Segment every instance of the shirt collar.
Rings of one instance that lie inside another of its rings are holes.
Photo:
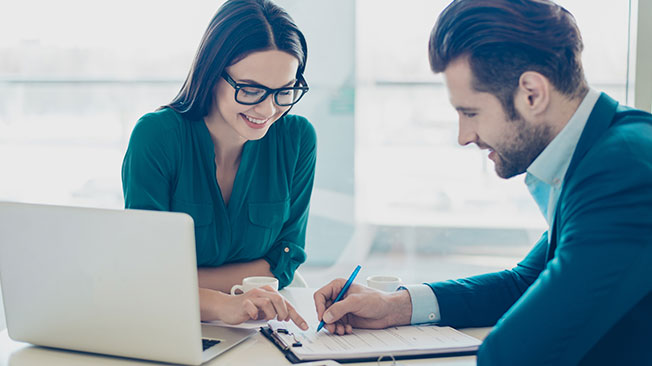
[[[575,112],[566,125],[531,164],[527,170],[528,176],[531,175],[544,182],[549,185],[559,187],[562,182],[570,163],[573,154],[590,115],[601,93],[593,89],[589,89],[587,94],[582,101]]]

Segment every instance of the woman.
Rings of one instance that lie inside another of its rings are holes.
[[[316,138],[314,129],[305,118],[288,114],[289,109],[309,90],[302,74],[306,66],[307,49],[304,37],[286,12],[268,0],[229,0],[219,9],[206,30],[189,73],[180,91],[171,103],[142,117],[134,128],[124,160],[122,176],[126,208],[187,212],[194,218],[202,319],[236,323],[261,317],[287,319],[292,316],[293,308],[271,287],[235,296],[226,294],[232,286],[241,282],[244,277],[257,275],[276,276],[281,288],[290,283],[298,266],[305,261],[305,233],[315,168]]]

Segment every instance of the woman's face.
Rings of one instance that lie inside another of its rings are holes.
[[[267,132],[270,126],[284,114],[291,107],[287,106],[279,106],[275,103],[273,94],[269,94],[266,99],[255,105],[245,105],[238,103],[235,99],[235,89],[221,77],[216,87],[215,102],[212,112],[217,112],[217,121],[226,123],[234,131],[236,135],[245,140],[256,140],[262,138]],[[224,70],[237,84],[246,84],[261,85],[271,89],[294,86],[296,81],[296,75],[299,63],[298,59],[286,52],[275,50],[269,50],[252,53]]]

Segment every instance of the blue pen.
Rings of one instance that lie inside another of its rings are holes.
[[[357,266],[353,272],[350,276],[338,295],[334,301],[333,304],[341,300],[341,299],[347,291],[357,275],[361,268],[361,267],[362,266],[358,265]],[[322,320],[319,324],[317,329],[316,332],[318,332],[322,329],[325,324],[326,323]]]

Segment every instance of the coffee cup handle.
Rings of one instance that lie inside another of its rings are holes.
[[[244,290],[244,287],[241,285],[235,285],[231,288],[231,292],[230,290],[231,295],[236,295],[236,293],[239,289],[242,293],[246,292]]]

